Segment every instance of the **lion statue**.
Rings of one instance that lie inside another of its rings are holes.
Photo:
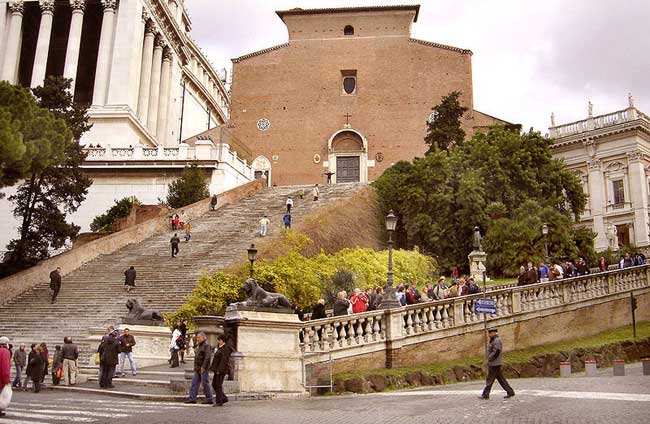
[[[150,321],[162,321],[163,318],[159,312],[149,309],[143,307],[138,299],[132,298],[127,300],[126,306],[129,311],[128,318],[133,318],[139,320]]]
[[[244,306],[254,306],[272,308],[291,308],[291,304],[285,296],[281,294],[268,292],[258,285],[253,278],[248,278],[245,282],[244,287],[244,291],[248,299],[237,304]]]

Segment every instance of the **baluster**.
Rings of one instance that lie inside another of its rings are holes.
[[[420,332],[420,323],[421,325],[419,314],[417,310],[412,310],[410,314],[413,324],[413,333],[416,334]]]
[[[445,328],[450,327],[454,324],[450,321],[448,310],[450,306],[450,304],[446,303],[441,305],[440,306],[440,310],[442,327]]]
[[[412,330],[413,323],[411,313],[410,315],[409,311],[406,311],[406,334],[409,335],[414,333],[413,328]]]
[[[444,327],[444,325],[441,312],[443,307],[440,305],[436,305],[438,306],[435,306],[433,311],[434,315],[434,324],[436,328],[440,328]]]
[[[504,314],[504,299],[503,295],[499,295],[496,297],[497,315],[498,316],[503,316]]]
[[[372,340],[377,342],[378,334],[380,338],[380,321],[379,317],[373,317],[372,324]]]
[[[427,326],[427,330],[431,332],[434,328],[435,324],[435,307],[428,307],[426,310]]]

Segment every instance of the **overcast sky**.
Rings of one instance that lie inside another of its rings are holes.
[[[632,92],[638,108],[650,115],[650,0],[423,0],[418,2],[406,0],[186,0],[193,25],[193,36],[216,67],[231,69],[231,58],[285,42],[288,38],[285,26],[274,12],[283,9],[399,4],[421,4],[418,22],[413,24],[413,37],[470,49],[474,54],[472,59],[475,109],[547,133],[551,112],[555,112],[557,124],[587,118],[587,101],[592,101],[596,115],[623,109],[627,106],[627,93]]]

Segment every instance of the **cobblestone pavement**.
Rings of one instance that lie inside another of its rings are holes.
[[[73,395],[67,392],[15,393],[14,401],[0,422],[13,424],[85,422],[90,423],[218,423],[257,424],[312,423],[359,424],[398,423],[458,423],[462,422],[527,424],[564,423],[570,424],[581,423],[647,423],[650,410],[650,376],[641,376],[640,367],[632,365],[625,377],[600,376],[592,378],[578,377],[568,378],[512,379],[511,384],[518,394],[512,399],[503,399],[504,392],[496,385],[488,402],[478,399],[483,384],[475,382],[379,394],[247,402],[232,402],[220,408],[203,405],[187,405],[176,403],[143,402],[135,400],[97,396]]]

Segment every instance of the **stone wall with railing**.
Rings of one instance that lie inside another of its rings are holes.
[[[650,264],[634,267],[532,285],[506,287],[479,294],[418,304],[385,311],[376,311],[303,322],[301,330],[302,350],[311,365],[323,363],[333,359],[335,372],[429,363],[445,359],[459,359],[467,355],[476,356],[482,354],[484,318],[491,325],[499,326],[508,351],[592,334],[630,322],[630,291],[638,295],[638,320],[650,319]],[[474,313],[474,304],[481,296],[493,299],[498,307],[495,316]]]
[[[606,114],[597,116],[593,116],[586,119],[561,125],[554,126],[549,128],[549,135],[553,138],[561,138],[570,136],[597,129],[609,127],[623,123],[633,121],[640,119],[650,124],[650,117],[649,117],[634,107],[629,108]]]
[[[103,162],[148,161],[215,161],[230,167],[250,180],[253,180],[253,170],[247,160],[239,157],[236,151],[232,150],[228,144],[222,143],[215,144],[208,140],[197,140],[194,146],[182,143],[177,147],[148,147],[140,145],[126,147],[96,146],[88,146],[83,149],[87,155],[86,162],[91,163]]]

